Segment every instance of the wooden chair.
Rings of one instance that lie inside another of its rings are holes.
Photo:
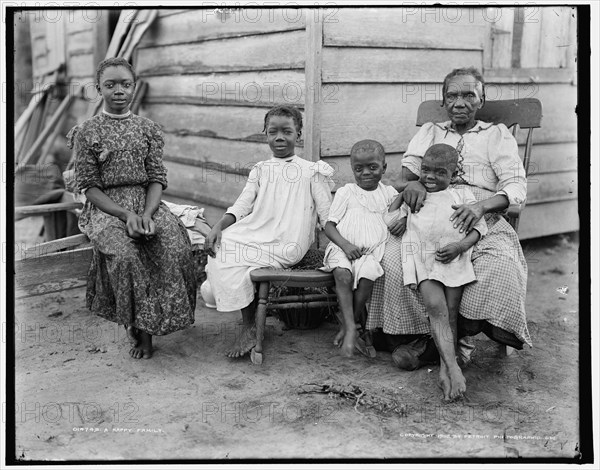
[[[256,345],[251,351],[250,357],[253,364],[262,364],[263,358],[263,344],[267,310],[297,308],[304,309],[337,306],[337,299],[335,294],[303,294],[288,296],[270,297],[271,287],[274,286],[278,287],[283,286],[289,287],[308,288],[322,287],[330,288],[335,286],[333,274],[315,269],[305,270],[292,270],[261,268],[251,272],[251,280],[258,284],[258,304],[256,312]]]
[[[527,176],[529,169],[533,139],[533,129],[541,127],[542,107],[540,100],[533,98],[523,98],[523,99],[489,101],[477,112],[476,117],[479,120],[496,124],[503,123],[508,128],[512,128],[513,136],[517,138],[519,128],[528,129],[523,160],[523,165]],[[447,113],[440,100],[429,100],[421,103],[418,110],[416,126],[421,126],[428,122],[444,122],[449,120]],[[520,204],[511,204],[506,212],[508,221],[517,232],[520,215],[525,206],[525,200]]]
[[[529,172],[529,167],[533,142],[533,129],[541,127],[542,113],[542,104],[538,99],[532,98],[509,100],[486,101],[485,105],[477,112],[476,119],[497,124],[501,123],[512,129],[513,136],[517,139],[519,128],[528,129],[523,158],[523,165],[527,176]],[[449,120],[447,113],[440,100],[423,101],[419,107],[416,126],[421,126],[428,122],[444,122]],[[506,212],[506,218],[516,232],[518,228],[520,215],[525,206],[525,200],[520,204],[510,204]],[[502,345],[502,353],[509,356],[515,349]]]

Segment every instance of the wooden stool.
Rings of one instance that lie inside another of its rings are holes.
[[[256,314],[256,345],[251,351],[251,361],[255,364],[262,364],[263,358],[263,343],[267,309],[301,308],[315,308],[333,306],[337,306],[337,297],[333,294],[302,294],[269,298],[270,286],[281,286],[307,288],[314,287],[335,287],[334,277],[332,273],[313,269],[309,270],[292,270],[261,268],[251,272],[250,276],[253,282],[258,283],[258,304]]]

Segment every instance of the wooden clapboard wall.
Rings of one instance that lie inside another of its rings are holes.
[[[574,77],[576,23],[571,9],[565,7],[491,8],[395,8],[261,9],[211,9],[161,10],[132,57],[138,74],[150,85],[140,113],[161,124],[165,132],[165,158],[170,184],[166,195],[222,210],[231,204],[243,188],[250,165],[270,156],[262,131],[264,113],[275,103],[292,103],[305,112],[304,138],[297,151],[308,159],[323,159],[335,167],[337,187],[352,180],[348,155],[352,144],[363,137],[381,140],[388,154],[388,172],[384,181],[392,183],[398,178],[403,152],[417,129],[414,124],[418,105],[422,100],[439,98],[442,78],[454,67],[473,65],[485,71],[489,99],[536,96],[544,105],[543,129],[536,130],[528,202],[520,227],[521,239],[578,229],[577,205],[576,84]],[[106,24],[83,18],[94,11],[74,10],[74,20],[63,23],[67,69],[73,80],[92,80],[102,43],[106,41]],[[47,27],[32,21],[34,73],[48,66]],[[85,117],[86,105],[77,116]]]
[[[169,172],[169,186],[166,195],[195,200],[200,204],[225,208],[233,203],[243,188],[252,164],[271,157],[263,132],[263,118],[268,109],[275,104],[294,104],[304,109],[306,34],[305,18],[302,10],[268,10],[248,9],[222,12],[211,10],[163,10],[149,29],[135,55],[135,64],[138,74],[150,85],[140,113],[163,125],[165,140],[164,162]],[[297,153],[303,154],[302,142]]]
[[[572,83],[573,69],[559,69],[573,63],[575,40],[570,43],[572,47],[559,43],[565,36],[559,28],[573,28],[575,22],[570,20],[571,9],[556,9],[540,10],[537,23],[523,23],[523,32],[530,35],[533,28],[539,28],[537,47],[533,54],[529,38],[521,42],[521,58],[528,68],[525,72],[496,62],[502,59],[497,52],[503,50],[500,44],[493,42],[496,17],[511,26],[515,21],[507,13],[515,10],[503,9],[500,15],[485,9],[404,8],[339,9],[335,21],[323,21],[321,125],[321,157],[336,168],[337,184],[342,185],[353,180],[349,164],[349,151],[353,143],[363,138],[372,138],[382,142],[388,155],[388,171],[383,181],[394,184],[399,175],[402,156],[410,139],[416,132],[415,122],[417,109],[422,100],[441,98],[441,80],[452,68],[472,65],[484,71],[488,84],[488,99],[503,99],[535,97],[542,101],[544,108],[543,128],[535,131],[528,200],[519,231],[521,239],[578,230],[577,197],[577,141],[575,106],[577,102],[577,89]],[[507,57],[512,60],[512,49]],[[504,43],[512,47],[512,41]],[[524,140],[520,140],[522,152]]]

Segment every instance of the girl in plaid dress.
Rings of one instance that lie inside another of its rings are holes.
[[[489,232],[473,249],[472,260],[477,282],[465,286],[459,309],[458,338],[483,332],[496,341],[521,350],[524,343],[531,345],[525,314],[525,297],[527,278],[527,265],[516,233],[500,213],[511,203],[522,203],[526,197],[526,180],[524,168],[518,154],[517,142],[504,125],[496,125],[475,120],[475,112],[484,105],[485,99],[482,75],[475,69],[455,69],[445,78],[443,87],[444,105],[451,119],[445,123],[426,123],[411,141],[403,158],[402,181],[399,188],[403,199],[417,213],[428,193],[419,180],[422,157],[430,146],[437,143],[446,143],[456,148],[459,152],[464,173],[455,188],[468,187],[478,202],[470,206],[453,207],[455,211],[452,217],[455,227],[469,232],[480,219],[485,220]],[[398,367],[410,369],[421,366],[432,358],[422,356],[427,349],[420,337],[431,334],[429,325],[424,319],[425,307],[421,294],[404,285],[402,267],[402,248],[398,230],[391,229],[392,236],[387,243],[382,263],[385,275],[375,282],[366,328],[382,332],[383,345],[376,341],[376,346],[395,351],[394,358]]]

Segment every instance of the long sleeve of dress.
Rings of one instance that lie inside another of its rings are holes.
[[[260,162],[252,168],[245,186],[241,193],[233,205],[227,209],[226,213],[232,214],[236,219],[238,221],[251,213],[258,194],[259,188]]]
[[[102,180],[100,175],[98,158],[93,149],[88,143],[83,132],[81,131],[80,126],[74,126],[67,135],[67,146],[75,151],[75,184],[78,190],[83,193],[89,188],[94,187],[103,188]]]
[[[492,167],[499,181],[496,189],[498,194],[505,194],[511,204],[520,204],[525,200],[527,192],[527,181],[523,165],[518,153],[518,147],[516,141],[504,124],[499,124],[493,131],[493,135],[489,138],[488,151]]]
[[[163,190],[167,188],[167,172],[163,162],[163,155],[164,141],[160,127],[157,124],[153,123],[149,131],[149,145],[148,154],[145,160],[145,167],[149,183],[157,182],[161,184],[163,188]]]

